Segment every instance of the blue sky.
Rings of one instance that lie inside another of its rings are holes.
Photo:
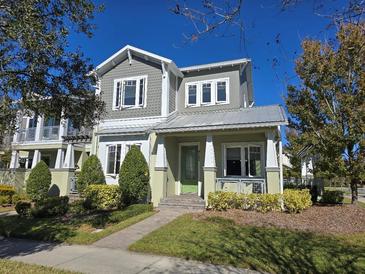
[[[310,37],[318,39],[326,39],[329,31],[324,31],[328,23],[326,19],[313,13],[313,4],[311,0],[306,0],[296,8],[281,12],[278,4],[280,0],[248,0],[244,1],[242,16],[245,30],[245,47],[240,46],[239,36],[219,37],[210,36],[184,46],[182,34],[191,31],[191,24],[184,18],[172,14],[168,9],[174,6],[174,0],[135,0],[133,1],[96,1],[105,5],[105,10],[96,16],[94,22],[96,26],[94,36],[90,39],[82,35],[72,35],[70,42],[70,47],[80,47],[86,56],[90,58],[93,64],[97,65],[121,48],[127,44],[133,45],[174,60],[178,66],[185,66],[246,57],[251,58],[255,68],[253,72],[255,101],[256,105],[283,104],[282,98],[285,92],[288,77],[293,84],[296,80],[293,68],[295,55],[300,53],[300,43],[303,38]],[[274,57],[278,60],[278,65],[272,66]],[[280,44],[275,42],[279,36]]]

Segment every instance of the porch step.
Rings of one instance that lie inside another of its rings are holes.
[[[205,208],[205,204],[204,200],[195,194],[184,194],[180,195],[177,195],[168,197],[161,199],[161,200],[158,206],[159,209],[168,208],[192,210],[204,210]]]

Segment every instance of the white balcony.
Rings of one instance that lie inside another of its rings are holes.
[[[59,133],[60,126],[47,126],[42,128],[43,130],[43,132],[41,136],[41,140],[58,140],[60,138]]]

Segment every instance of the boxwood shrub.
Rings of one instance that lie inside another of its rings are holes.
[[[322,203],[331,204],[338,204],[343,203],[344,197],[344,192],[339,190],[325,190],[322,195],[321,200]]]
[[[51,173],[47,165],[44,161],[40,161],[31,171],[26,183],[26,191],[30,198],[34,201],[39,201],[46,198],[48,195],[48,191],[50,187],[52,178]]]
[[[10,197],[14,195],[15,193],[15,189],[14,187],[10,185],[0,184],[0,196],[10,196]]]
[[[23,200],[25,201],[29,200],[29,196],[25,193],[16,193],[18,194],[14,194],[12,197],[12,204],[14,205],[19,201]]]
[[[119,207],[121,204],[121,196],[120,189],[118,185],[96,185],[90,184],[92,185],[87,186],[84,191],[85,201],[84,203],[86,208],[91,209],[106,210]]]
[[[80,173],[77,178],[77,188],[79,192],[79,193],[83,193],[86,187],[92,184],[106,184],[104,173],[99,158],[95,155],[91,155],[82,165],[82,167]]]
[[[5,195],[0,195],[0,206],[10,204],[11,202],[11,196]]]
[[[284,208],[290,213],[297,213],[302,211],[305,209],[309,208],[312,204],[311,196],[310,191],[309,189],[298,190],[290,189],[286,189],[283,194]]]
[[[66,214],[68,210],[68,206],[69,198],[66,196],[63,196],[59,197],[49,197],[45,199],[36,202],[34,208],[31,209],[31,214],[35,217],[40,218],[45,217],[62,216]]]
[[[22,217],[27,217],[31,216],[31,202],[29,201],[18,201],[15,206],[15,209],[19,216]]]

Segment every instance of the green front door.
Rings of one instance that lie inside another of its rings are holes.
[[[198,175],[199,171],[198,162],[198,145],[193,145],[191,146],[182,146],[181,149],[181,193],[198,193]]]

